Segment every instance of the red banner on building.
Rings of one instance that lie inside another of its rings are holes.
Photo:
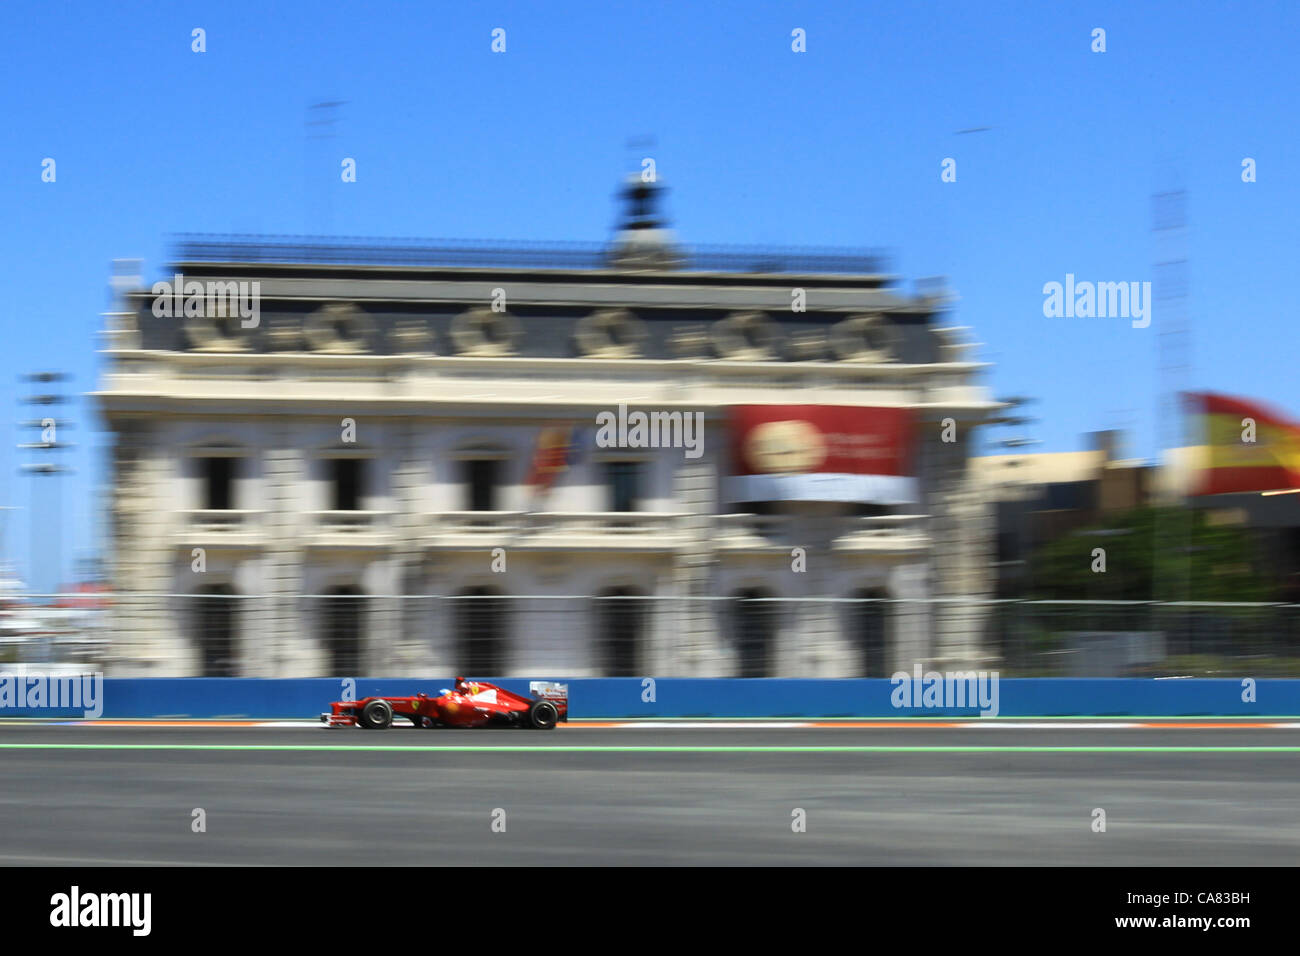
[[[729,409],[731,464],[728,497],[737,502],[789,500],[900,504],[918,501],[912,463],[914,432],[913,414],[905,408],[809,405],[746,405]]]

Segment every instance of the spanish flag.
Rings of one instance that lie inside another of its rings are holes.
[[[1190,393],[1185,396],[1188,412],[1198,418],[1202,435],[1201,460],[1202,465],[1194,494],[1203,495],[1276,491],[1300,488],[1300,427],[1266,407],[1236,398],[1209,393]]]

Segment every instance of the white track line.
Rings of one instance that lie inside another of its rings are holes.
[[[613,727],[624,729],[791,729],[813,727],[813,723],[805,722],[754,721],[750,722],[702,721],[646,721],[638,720],[614,724]]]
[[[974,720],[959,724],[960,728],[971,729],[1093,729],[1110,729],[1115,728],[1130,729],[1151,726],[1138,723],[1120,722],[1052,722],[1048,723],[1030,722],[998,722],[990,720]]]

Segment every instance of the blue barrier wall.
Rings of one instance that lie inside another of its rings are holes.
[[[690,716],[733,717],[839,717],[976,716],[982,711],[979,706],[955,707],[895,706],[895,701],[915,705],[925,694],[911,694],[913,701],[904,699],[904,691],[918,691],[913,681],[910,687],[882,679],[806,680],[780,679],[657,679],[653,702],[643,701],[642,679],[628,678],[570,682],[571,713],[576,717]],[[1154,680],[1150,679],[1003,679],[998,682],[996,700],[998,716],[1067,716],[1300,715],[1300,680],[1262,680],[1255,683],[1253,703],[1242,702],[1243,682],[1231,679]]]
[[[893,717],[976,716],[979,706],[951,707],[893,706],[908,686],[881,679],[800,680],[796,679],[655,679],[652,701],[649,686],[640,678],[570,679],[570,713],[573,718],[676,717]],[[1300,715],[1300,680],[1264,679],[1255,682],[1254,702],[1244,702],[1241,679],[1002,679],[997,686],[998,716],[1267,716]],[[344,694],[340,679],[104,679],[101,705],[103,718],[225,718],[278,719],[314,717]],[[451,679],[392,679],[356,679],[355,696],[408,696],[422,691],[434,695],[453,684]],[[81,716],[84,708],[16,707],[16,677],[0,673],[0,717],[38,717]],[[527,694],[529,679],[488,679],[516,692]]]

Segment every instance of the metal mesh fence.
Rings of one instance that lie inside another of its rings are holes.
[[[997,602],[987,630],[991,647],[1003,662],[1008,676],[1235,676],[1300,677],[1300,604],[1178,602],[1036,602]]]
[[[1008,677],[1223,676],[1300,677],[1300,604],[1282,604],[751,597],[688,598],[618,593],[590,596],[517,596],[480,588],[451,595],[369,595],[348,587],[326,594],[289,596],[241,595],[219,587],[200,594],[97,594],[95,606],[68,604],[79,596],[32,597],[0,608],[0,664],[91,666],[112,676],[304,677],[453,675],[518,676],[887,677],[899,670],[978,664]]]

